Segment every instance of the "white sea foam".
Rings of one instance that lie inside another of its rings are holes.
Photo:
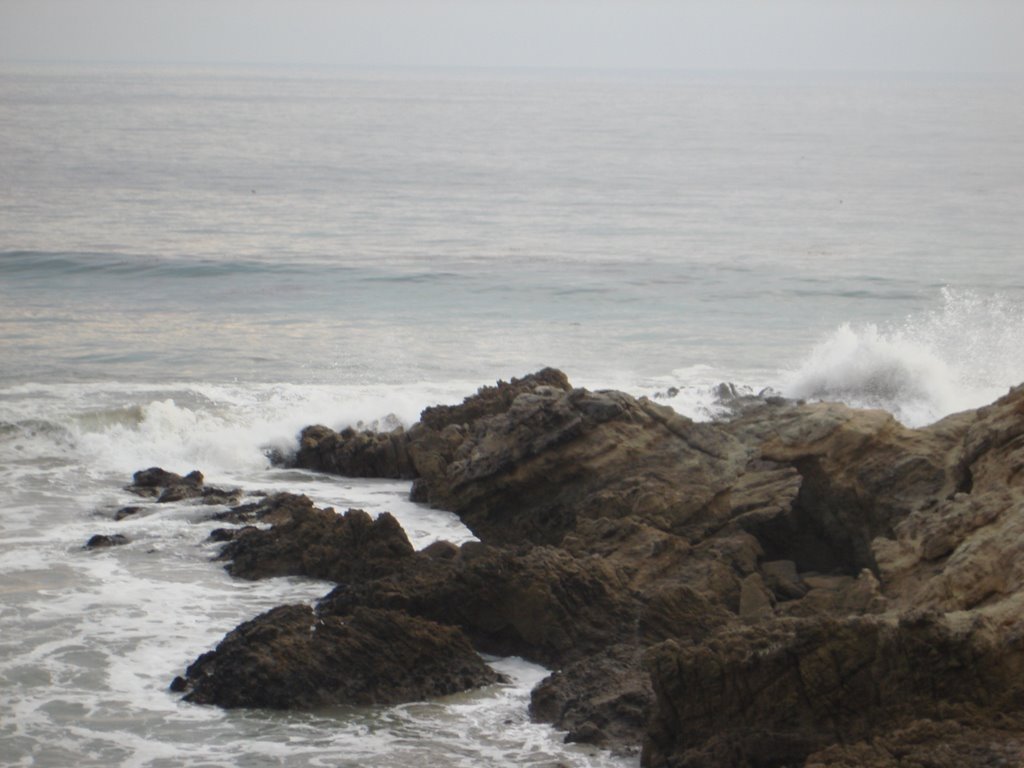
[[[1024,379],[1024,307],[1000,296],[983,296],[971,291],[946,289],[942,293],[942,305],[937,309],[906,318],[902,323],[890,326],[843,324],[817,345],[796,369],[782,376],[780,388],[787,396],[817,400],[839,400],[854,406],[884,408],[906,424],[916,426],[927,424],[951,413],[987,404]]]

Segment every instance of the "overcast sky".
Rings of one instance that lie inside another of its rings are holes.
[[[767,70],[992,71],[1024,72],[1024,2],[1015,0],[629,0],[0,0],[0,61],[73,61],[239,63],[350,66],[505,66]]]

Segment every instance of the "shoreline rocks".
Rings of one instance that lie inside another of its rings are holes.
[[[979,411],[956,414],[924,429],[906,429],[887,414],[826,403],[798,404],[773,397],[744,403],[728,421],[696,423],[655,402],[618,393],[574,389],[559,371],[549,370],[482,389],[459,405],[426,409],[418,425],[382,434],[312,427],[303,431],[295,463],[322,471],[413,479],[412,497],[457,514],[481,540],[458,547],[445,542],[414,553],[395,522],[351,510],[343,516],[289,500],[269,528],[229,532],[223,555],[243,578],[293,572],[330,579],[338,584],[307,616],[335,627],[375,611],[447,628],[485,652],[522,655],[556,669],[533,693],[532,716],[568,730],[568,738],[622,751],[642,749],[643,766],[902,765],[900,755],[918,755],[946,766],[936,755],[1009,755],[1024,731],[1024,386]]]
[[[275,608],[235,628],[214,650],[199,657],[170,687],[192,703],[213,704],[226,708],[250,707],[307,709],[338,704],[369,705],[393,704],[446,695],[499,682],[501,677],[486,665],[459,630],[392,611],[363,609],[344,619],[318,615],[307,605],[288,605]]]

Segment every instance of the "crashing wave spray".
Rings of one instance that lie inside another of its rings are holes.
[[[983,296],[973,291],[944,288],[940,308],[906,318],[902,324],[891,327],[843,324],[814,348],[798,369],[785,378],[780,389],[788,396],[816,400],[837,400],[859,407],[884,408],[906,424],[919,427],[956,411],[982,406],[1024,379],[1024,306],[1001,295]]]

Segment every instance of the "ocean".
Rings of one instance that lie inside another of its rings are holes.
[[[113,512],[133,500],[123,489],[138,468],[201,469],[210,484],[306,493],[320,505],[394,512],[415,544],[473,538],[454,516],[408,502],[408,483],[337,478],[269,467],[268,451],[289,449],[304,425],[384,427],[412,424],[425,405],[458,401],[481,385],[555,365],[577,385],[658,397],[690,417],[709,420],[723,412],[719,386],[886,409],[912,427],[991,401],[1024,376],[1024,82],[1000,77],[545,71],[382,71],[4,66],[0,76],[0,763],[25,766],[635,766],[638,760],[562,743],[564,734],[527,718],[528,691],[547,671],[519,659],[494,659],[513,682],[433,702],[303,713],[230,712],[182,703],[166,689],[172,678],[238,623],[282,602],[316,600],[330,585],[299,579],[235,582],[216,564],[203,509],[181,504],[117,523]],[[82,549],[93,533],[124,533],[131,543],[100,552]]]

